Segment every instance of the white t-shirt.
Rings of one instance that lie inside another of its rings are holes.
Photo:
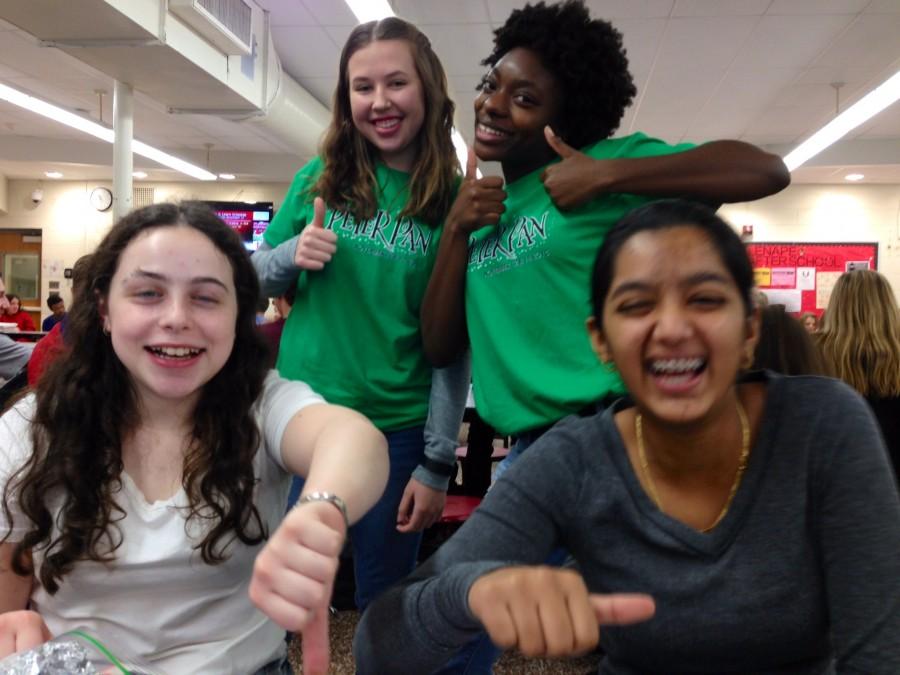
[[[123,535],[122,545],[115,551],[115,561],[107,565],[90,561],[80,562],[65,576],[57,593],[51,597],[37,581],[30,600],[55,636],[81,626],[97,637],[115,653],[138,657],[168,675],[203,673],[247,675],[285,654],[285,632],[251,605],[248,594],[253,562],[264,544],[250,547],[235,541],[229,548],[230,557],[222,564],[206,565],[194,547],[202,540],[202,529],[195,522],[187,523],[182,509],[189,502],[183,489],[170,499],[149,504],[129,476],[122,472],[122,488],[115,498],[127,515],[118,523]],[[255,504],[271,536],[284,516],[291,477],[280,459],[280,440],[289,421],[300,408],[325,401],[302,382],[280,379],[273,371],[267,378],[263,394],[255,410],[264,445],[253,461],[258,482]],[[30,395],[0,418],[0,487],[5,486],[12,471],[22,466],[32,452],[29,425],[36,401]],[[14,527],[9,541],[19,541],[29,526],[14,502],[12,509]],[[10,526],[0,508],[0,534]],[[38,569],[43,557],[35,551],[35,564]]]

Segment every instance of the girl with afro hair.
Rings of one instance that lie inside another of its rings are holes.
[[[536,3],[514,11],[495,33],[494,48],[483,62],[488,68],[475,99],[475,139],[463,184],[445,223],[437,260],[423,304],[422,329],[426,353],[436,366],[448,364],[471,342],[474,392],[478,413],[501,433],[517,436],[518,442],[500,472],[543,432],[566,415],[595,410],[625,392],[620,378],[595,360],[583,322],[589,313],[588,284],[592,260],[610,227],[631,209],[660,197],[682,197],[712,205],[753,200],[778,192],[789,183],[789,175],[781,159],[743,142],[723,140],[696,146],[686,143],[672,145],[639,133],[611,138],[636,93],[620,33],[608,22],[592,18],[582,1],[569,0],[555,4]],[[476,178],[476,159],[501,163],[503,177]]]

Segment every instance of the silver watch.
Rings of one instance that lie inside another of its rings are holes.
[[[300,497],[297,504],[298,506],[305,503],[316,502],[327,502],[335,506],[341,513],[348,531],[350,526],[346,503],[338,496],[329,492],[324,492],[316,491],[307,494]]]

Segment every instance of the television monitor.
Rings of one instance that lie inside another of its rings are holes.
[[[257,251],[263,240],[263,234],[273,217],[274,211],[272,202],[240,202],[218,201],[206,201],[205,203],[227,224],[238,232],[242,239],[246,248],[250,251]]]

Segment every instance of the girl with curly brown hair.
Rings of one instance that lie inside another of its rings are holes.
[[[303,631],[310,672],[321,672],[327,655],[327,604],[341,546],[348,524],[362,516],[381,494],[388,469],[383,436],[359,413],[327,404],[304,383],[283,380],[265,369],[265,349],[253,320],[260,287],[248,256],[236,234],[202,205],[159,204],[134,211],[116,224],[93,253],[67,322],[68,353],[51,364],[34,391],[0,418],[0,537],[0,658],[80,625],[167,673],[277,673],[286,667],[284,629]],[[288,489],[294,473],[307,477],[300,505],[284,518]],[[350,463],[367,469],[345,470]]]

